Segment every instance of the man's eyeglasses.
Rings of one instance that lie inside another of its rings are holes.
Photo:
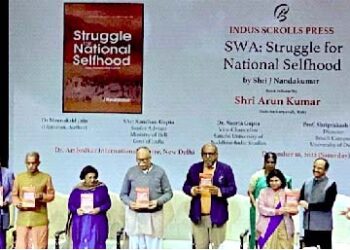
[[[148,158],[137,158],[137,162],[146,162],[151,159],[149,158],[151,157],[146,157]]]
[[[215,152],[202,152],[203,157],[204,156],[208,156],[206,155],[212,156],[216,154]]]

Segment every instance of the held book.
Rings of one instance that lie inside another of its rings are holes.
[[[3,206],[4,202],[4,197],[3,192],[4,194],[3,190],[4,192],[3,186],[0,186],[0,206]]]
[[[23,187],[22,190],[22,207],[29,208],[34,208],[35,206],[35,187]]]
[[[80,208],[83,209],[84,213],[88,213],[92,211],[94,208],[93,202],[94,198],[94,197],[93,193],[82,193],[81,196],[81,201]]]
[[[136,204],[138,208],[148,208],[149,206],[149,189],[148,187],[142,188],[144,187],[136,187],[135,192],[136,190]]]
[[[212,179],[213,175],[210,173],[201,173],[199,174],[200,182],[199,186],[202,187],[207,187],[212,186]]]
[[[293,190],[288,189],[285,191],[286,195],[286,201],[285,206],[290,209],[291,212],[289,213],[293,214],[297,214],[298,212],[298,206],[300,194],[300,190],[295,189]]]

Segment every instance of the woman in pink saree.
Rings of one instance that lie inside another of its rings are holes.
[[[257,226],[258,238],[258,244],[259,248],[270,249],[292,249],[294,240],[294,224],[291,216],[297,214],[297,207],[292,207],[286,206],[286,179],[281,171],[276,169],[267,174],[266,181],[269,186],[261,191],[258,201],[258,208],[259,214]]]

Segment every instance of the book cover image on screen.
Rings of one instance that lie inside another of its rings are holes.
[[[142,113],[143,71],[143,4],[136,3],[64,3],[64,32],[63,96],[63,112],[90,113],[123,113],[138,114]]]

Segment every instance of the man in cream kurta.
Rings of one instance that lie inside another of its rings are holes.
[[[40,155],[36,152],[31,152],[26,155],[25,162],[27,171],[16,176],[13,187],[12,193],[14,205],[18,208],[18,212],[16,224],[17,237],[16,246],[17,249],[26,249],[30,248],[39,249],[44,249],[48,247],[48,223],[49,225],[47,209],[47,203],[54,199],[55,193],[50,175],[39,171],[38,167],[40,163]]]
[[[162,248],[161,244],[161,240],[163,236],[163,205],[172,198],[173,194],[168,178],[163,168],[152,163],[151,160],[151,152],[149,148],[145,147],[137,148],[136,155],[137,165],[129,169],[125,176],[120,194],[121,200],[127,205],[126,214],[125,230],[129,237],[129,249],[158,249]]]

